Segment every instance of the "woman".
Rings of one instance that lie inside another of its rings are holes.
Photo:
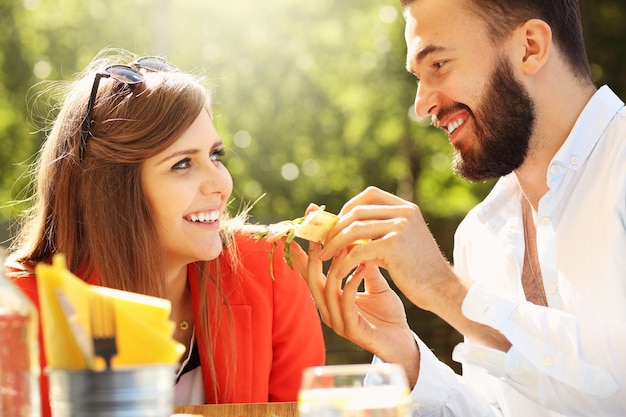
[[[178,324],[173,337],[188,348],[176,380],[175,404],[286,401],[295,401],[303,367],[324,364],[325,356],[320,322],[304,280],[278,257],[270,258],[270,243],[255,241],[241,232],[243,219],[227,219],[226,206],[232,192],[232,179],[221,161],[225,148],[212,123],[209,94],[198,79],[155,57],[138,59],[127,52],[107,50],[100,54],[75,82],[70,84],[62,106],[42,149],[35,173],[37,189],[34,204],[7,258],[9,275],[37,303],[36,283],[33,272],[37,262],[49,262],[54,253],[65,253],[69,270],[89,283],[170,299],[172,320]],[[49,415],[46,379],[42,377],[43,415]]]

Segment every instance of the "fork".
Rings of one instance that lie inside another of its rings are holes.
[[[91,333],[93,342],[93,350],[95,355],[104,359],[106,366],[106,370],[110,370],[112,358],[117,354],[115,313],[114,301],[102,294],[94,292],[90,296],[90,301],[89,305]]]

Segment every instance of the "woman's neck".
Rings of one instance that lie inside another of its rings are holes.
[[[186,265],[174,273],[168,275],[168,280],[167,297],[171,303],[171,310],[170,319],[176,324],[174,335],[175,339],[189,350],[194,326],[194,319],[191,296],[188,283],[187,272],[187,267]]]
[[[172,304],[172,308],[174,311],[177,307],[187,303],[188,294],[187,285],[188,287],[187,272],[187,265],[170,270],[167,277],[167,297]]]

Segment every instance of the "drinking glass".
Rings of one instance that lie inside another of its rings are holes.
[[[308,368],[303,371],[302,382],[298,398],[298,408],[300,417],[407,417],[409,413],[410,393],[407,379],[403,369],[399,364],[378,363],[376,364],[362,364],[319,366]]]

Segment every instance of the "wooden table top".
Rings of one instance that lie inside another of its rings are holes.
[[[279,417],[298,417],[298,410],[296,402],[283,402],[281,403],[262,403],[240,404],[192,405],[177,406],[173,409],[175,413],[173,417],[177,414],[183,414],[207,417],[268,417],[272,416]]]

